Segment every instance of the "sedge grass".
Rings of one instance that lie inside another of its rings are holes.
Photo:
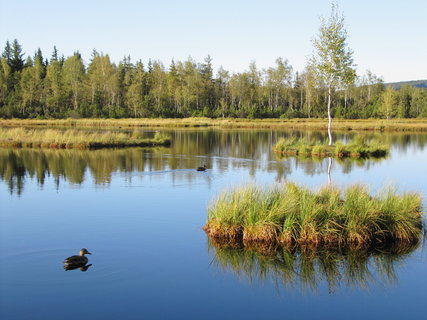
[[[374,245],[381,245],[392,242],[409,244],[418,242],[422,236],[422,217],[421,196],[416,193],[398,193],[392,188],[383,189],[378,195],[372,196],[365,185],[353,185],[341,190],[337,187],[327,186],[315,191],[289,182],[284,185],[265,188],[251,185],[225,191],[211,203],[208,209],[208,218],[204,229],[210,237],[230,242],[242,242],[245,246],[251,243],[260,243],[268,246],[280,244],[287,247],[295,245],[313,247],[364,247]]]
[[[305,139],[297,139],[293,137],[288,139],[280,138],[274,146],[273,151],[279,154],[284,155],[312,156],[317,157],[330,157],[332,156],[340,158],[352,157],[353,158],[362,158],[373,157],[377,158],[384,157],[388,154],[389,150],[387,146],[383,145],[376,141],[372,141],[368,143],[361,138],[357,138],[349,143],[345,145],[338,141],[335,145],[330,145],[322,144],[318,142]]]
[[[51,129],[6,128],[0,128],[0,147],[40,147],[62,149],[68,149],[72,148],[83,149],[94,149],[105,148],[157,146],[170,144],[170,137],[162,133],[156,133],[153,138],[143,138],[136,134],[131,134],[123,132],[101,131],[93,131],[70,129],[65,130]]]

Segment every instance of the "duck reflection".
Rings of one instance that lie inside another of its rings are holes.
[[[92,265],[93,264],[89,264],[85,265],[64,265],[64,268],[66,271],[80,269],[80,271],[84,272],[88,270]]]
[[[342,287],[367,288],[371,285],[379,282],[384,285],[390,285],[396,283],[398,279],[396,269],[419,245],[395,245],[384,248],[368,248],[357,250],[340,250],[304,248],[260,247],[244,247],[233,244],[220,243],[208,238],[208,251],[214,254],[212,265],[224,272],[232,272],[238,277],[248,280],[251,284],[255,282],[272,282],[285,288],[297,288],[314,291],[326,283],[330,294]]]

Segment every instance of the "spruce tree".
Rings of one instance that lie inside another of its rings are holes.
[[[56,47],[57,46],[54,46],[50,61],[52,62],[53,61],[58,61],[58,51]]]
[[[18,42],[16,38],[13,42],[12,47],[12,55],[10,64],[12,71],[13,72],[17,72],[21,71],[24,67],[24,58],[23,60],[24,53],[22,52],[22,48],[20,44]]]
[[[6,59],[7,62],[10,67],[12,66],[13,55],[13,51],[9,41],[7,41],[3,52],[2,55],[3,58]]]

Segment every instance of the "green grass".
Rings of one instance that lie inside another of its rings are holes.
[[[52,119],[46,120],[22,119],[0,120],[0,126],[54,126],[77,127],[119,127],[123,128],[128,127],[209,127],[232,128],[247,128],[296,129],[327,130],[327,119],[255,119],[217,118],[219,119],[203,118],[163,119],[157,118],[115,119],[94,119]],[[427,131],[427,119],[394,119],[390,120],[372,119],[361,119],[355,120],[333,119],[332,130],[354,130],[377,131]]]
[[[422,235],[422,197],[416,193],[397,193],[393,188],[385,188],[373,197],[364,185],[353,185],[341,190],[336,187],[326,186],[316,192],[289,182],[282,186],[275,186],[264,188],[252,185],[225,191],[211,203],[208,209],[208,219],[204,229],[210,237],[228,242],[251,243],[259,243],[263,245],[303,246],[314,247],[324,246],[329,247],[361,247],[395,242],[408,244],[418,242]]]
[[[72,148],[83,149],[116,148],[120,147],[151,146],[169,145],[171,141],[169,136],[159,132],[152,138],[142,138],[138,132],[131,133],[106,131],[94,131],[70,129],[65,130],[51,129],[6,128],[0,128],[0,147],[15,147],[19,148],[24,147],[38,147],[62,149],[68,149]]]
[[[357,158],[377,157],[376,158],[384,157],[388,154],[389,150],[388,146],[383,145],[376,141],[372,141],[368,143],[359,136],[348,144],[345,145],[338,141],[338,142],[331,146],[307,139],[288,138],[290,139],[280,138],[274,146],[273,151],[281,155],[295,155],[309,157],[309,156],[322,157],[330,157],[330,156],[342,158],[348,157]]]

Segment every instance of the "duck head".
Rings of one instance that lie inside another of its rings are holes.
[[[90,251],[89,253],[88,250],[85,248],[84,248],[80,250],[80,256],[85,256],[83,255],[87,254],[91,255]]]

